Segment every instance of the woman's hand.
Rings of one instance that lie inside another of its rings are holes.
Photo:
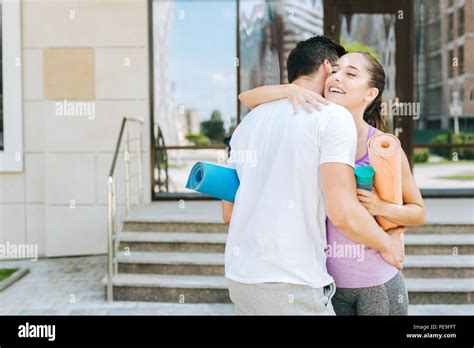
[[[357,189],[358,198],[361,203],[369,212],[373,216],[383,216],[384,212],[387,202],[383,201],[375,190],[369,191],[362,189]]]
[[[293,106],[293,111],[296,115],[298,108],[298,104],[302,105],[306,111],[311,112],[310,108],[308,103],[312,104],[317,110],[321,110],[319,103],[326,105],[329,104],[327,100],[319,94],[307,89],[294,84],[288,84],[286,91],[286,97],[289,99]]]

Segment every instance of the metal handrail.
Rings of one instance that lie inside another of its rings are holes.
[[[138,139],[139,142],[137,151],[138,171],[138,187],[140,203],[143,203],[143,186],[142,175],[143,171],[142,154],[142,146],[144,118],[123,117],[121,126],[114,153],[112,162],[107,180],[108,194],[108,268],[107,295],[107,301],[113,302],[113,276],[118,274],[118,265],[116,257],[118,252],[117,229],[117,211],[116,186],[114,178],[114,174],[125,128],[127,122],[139,122],[140,128]],[[130,152],[130,138],[128,132],[125,132],[125,139],[124,163],[125,171],[126,201],[126,214],[130,209]]]

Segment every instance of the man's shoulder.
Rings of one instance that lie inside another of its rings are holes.
[[[261,104],[257,106],[248,113],[244,117],[239,125],[253,124],[256,122],[262,122],[265,120],[261,117],[264,115],[268,115],[275,116],[276,114],[280,115],[287,112],[290,114],[291,110],[290,111],[291,106],[290,102],[286,99],[282,99],[273,101]]]
[[[286,99],[281,99],[264,103],[259,105],[252,110],[249,114],[256,112],[263,111],[273,110],[276,108],[279,110],[286,111],[287,109],[289,113],[290,111],[291,104],[289,100],[285,98]]]
[[[340,105],[333,103],[329,103],[328,105],[324,105],[322,111],[326,114],[331,117],[340,116],[348,117],[352,117],[351,113],[344,107]]]

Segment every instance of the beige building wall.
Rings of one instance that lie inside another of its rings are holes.
[[[149,93],[147,4],[146,0],[62,0],[52,1],[22,0],[22,53],[23,99],[23,116],[24,173],[0,173],[0,243],[38,244],[40,256],[54,256],[106,253],[107,217],[107,190],[106,181],[121,121],[124,116],[145,118],[143,149],[145,203],[150,201],[150,184]],[[61,112],[62,97],[67,95],[70,102],[85,102],[92,111],[88,116]],[[123,157],[119,155],[118,176],[119,209],[123,212]],[[134,202],[138,201],[137,186],[133,182]],[[132,165],[132,175],[136,175],[136,166]],[[132,150],[136,149],[137,142],[132,141]],[[136,139],[137,126],[131,134]],[[68,81],[74,81],[74,86],[68,86]]]

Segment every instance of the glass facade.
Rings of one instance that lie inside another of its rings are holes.
[[[396,53],[396,39],[395,30],[396,18],[394,14],[353,14],[351,15],[340,15],[341,28],[340,41],[348,50],[362,50],[370,52],[381,64],[385,71],[385,87],[382,99],[386,102],[396,100],[396,84],[395,86],[396,65],[395,59]],[[393,132],[393,117],[390,113],[386,113],[387,123],[389,130]]]
[[[434,144],[453,143],[474,143],[474,104],[467,98],[474,85],[474,65],[465,59],[465,51],[474,49],[473,27],[466,27],[466,23],[472,23],[473,3],[469,1],[415,0],[415,69],[414,73],[415,83],[415,99],[420,104],[421,118],[415,122],[414,144],[429,144],[425,148],[420,145],[415,150],[415,174],[419,175],[422,186],[428,188],[474,188],[474,147],[455,148],[430,147]]]
[[[215,2],[157,1],[153,3],[153,35],[154,103],[155,139],[161,134],[161,143],[167,146],[183,146],[194,147],[183,149],[175,148],[166,150],[170,182],[175,182],[166,189],[157,189],[156,192],[186,192],[182,187],[191,166],[197,159],[217,163],[224,161],[226,157],[225,146],[235,127],[248,111],[245,107],[236,105],[238,92],[267,84],[287,83],[286,61],[289,53],[299,41],[324,32],[325,21],[323,0],[277,0],[236,1]],[[472,1],[414,0],[413,36],[402,40],[413,40],[414,55],[405,59],[413,61],[414,112],[410,114],[414,119],[414,145],[415,177],[421,188],[474,187],[472,164],[474,150],[467,148],[420,148],[421,144],[460,142],[472,142],[474,131],[474,66],[466,54],[474,50]],[[386,71],[386,86],[383,97],[385,102],[397,101],[397,45],[397,26],[405,24],[393,13],[357,13],[356,9],[350,15],[342,14],[330,20],[339,20],[341,43],[348,48],[358,47],[373,53],[380,61]],[[453,179],[439,180],[425,173],[432,164],[452,164],[454,157],[460,161],[448,171],[465,178],[457,181]],[[389,131],[396,133],[393,116],[387,113]],[[461,167],[463,163],[472,167]]]
[[[4,136],[3,115],[3,61],[3,39],[2,16],[2,4],[0,1],[0,151],[4,150]]]
[[[287,83],[286,61],[290,52],[300,40],[304,40],[312,36],[323,34],[323,7],[322,0],[309,0],[293,1],[289,0],[277,1],[262,1],[241,1],[239,15],[240,73],[240,91],[244,91],[261,85]],[[240,112],[240,119],[242,119],[248,111],[245,107],[241,105]]]

